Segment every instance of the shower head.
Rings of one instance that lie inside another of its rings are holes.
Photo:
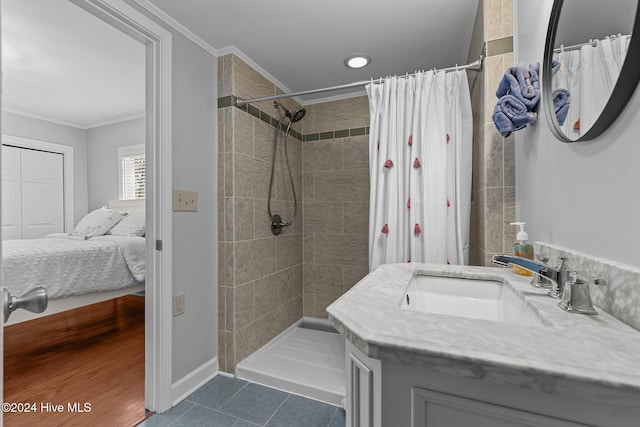
[[[300,121],[304,117],[306,113],[306,109],[302,108],[296,110],[292,113],[285,107],[280,103],[276,101],[274,101],[274,106],[281,109],[284,113],[285,116],[288,117],[291,122],[296,122]]]

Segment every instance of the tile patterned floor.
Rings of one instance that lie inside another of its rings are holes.
[[[163,414],[155,414],[139,425],[141,427],[198,427],[202,426],[223,427],[253,427],[257,426],[278,427],[345,427],[345,413],[343,409],[321,402],[242,380],[223,376],[217,376],[188,397],[182,402]]]

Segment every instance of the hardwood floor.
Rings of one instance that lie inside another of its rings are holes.
[[[136,425],[145,418],[144,399],[144,298],[130,295],[112,300],[6,327],[4,331],[4,402],[29,403],[37,411],[30,413],[4,413],[4,425],[8,427],[23,426],[94,426],[124,427]]]

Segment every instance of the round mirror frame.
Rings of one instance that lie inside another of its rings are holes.
[[[546,38],[543,65],[543,96],[545,104],[545,113],[552,132],[556,138],[566,143],[592,140],[602,134],[620,115],[633,94],[640,79],[640,4],[637,6],[632,35],[625,60],[613,90],[603,110],[591,128],[584,135],[574,140],[568,138],[563,132],[558,123],[554,110],[552,90],[552,62],[555,38],[564,0],[554,0],[552,11]]]

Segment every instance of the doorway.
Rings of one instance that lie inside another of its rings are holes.
[[[120,0],[76,0],[72,2],[120,30],[144,45],[145,64],[145,130],[144,134],[147,164],[151,167],[147,175],[146,222],[146,263],[147,267],[144,308],[145,340],[141,353],[145,355],[144,372],[144,406],[149,410],[162,412],[170,407],[171,373],[170,297],[171,283],[171,216],[170,212],[171,190],[171,163],[168,155],[171,151],[170,113],[171,101],[171,35],[161,27]],[[126,313],[126,309],[119,308],[117,303],[110,301],[111,308]],[[8,355],[10,349],[4,348]],[[78,405],[77,410],[83,409]]]

